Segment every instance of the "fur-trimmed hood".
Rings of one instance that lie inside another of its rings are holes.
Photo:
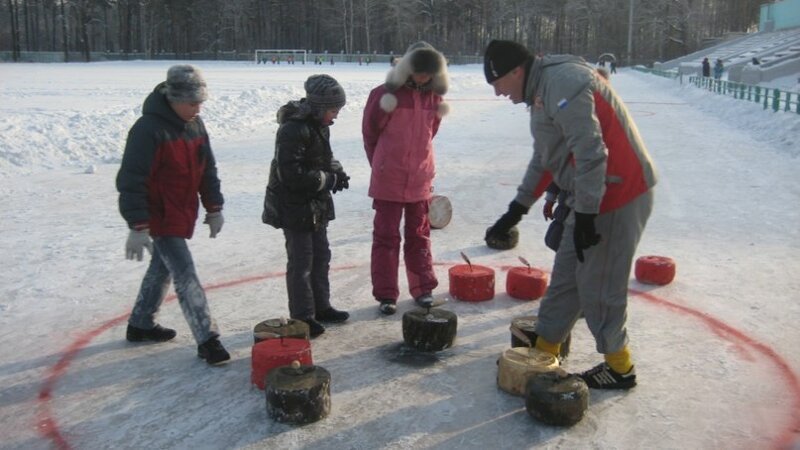
[[[397,100],[393,93],[406,84],[413,83],[410,78],[413,73],[430,73],[432,77],[431,81],[423,86],[412,86],[417,89],[431,91],[443,97],[447,92],[449,87],[449,78],[447,70],[447,62],[444,56],[431,45],[423,40],[410,45],[405,54],[387,74],[385,84],[387,92],[381,99],[381,107],[387,112],[391,112],[397,107]],[[448,104],[441,102],[439,114],[442,118],[449,110]]]

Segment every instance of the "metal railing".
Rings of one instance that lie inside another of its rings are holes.
[[[763,110],[770,109],[776,112],[780,111],[800,113],[800,93],[789,91],[781,91],[780,89],[757,86],[705,77],[695,75],[689,77],[689,82],[700,88],[717,93],[717,94],[730,96],[736,99],[749,101],[763,105]]]

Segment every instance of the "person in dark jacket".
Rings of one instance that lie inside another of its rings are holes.
[[[271,163],[262,216],[263,222],[283,230],[288,258],[286,277],[290,317],[308,323],[311,337],[320,336],[325,330],[323,323],[340,323],[349,319],[349,313],[332,308],[330,300],[329,270],[331,255],[327,233],[327,223],[335,218],[334,204],[331,194],[349,188],[349,179],[340,162],[334,159],[330,143],[330,128],[346,101],[345,92],[335,79],[327,75],[312,75],[305,82],[306,97],[286,104],[278,110],[277,119],[280,125],[276,135],[275,152]]]
[[[579,375],[591,389],[630,389],[636,385],[636,373],[628,345],[627,322],[627,288],[634,254],[651,212],[653,204],[653,188],[657,181],[655,169],[645,145],[627,109],[607,80],[581,58],[570,55],[549,55],[536,58],[523,46],[513,41],[490,41],[484,56],[484,74],[496,95],[509,98],[513,104],[525,103],[530,109],[530,129],[534,139],[532,156],[515,196],[504,213],[486,233],[487,244],[497,238],[503,238],[523,217],[552,181],[567,194],[564,202],[571,210],[564,222],[564,236],[571,237],[560,241],[553,266],[550,284],[538,310],[535,348],[559,356],[561,346],[582,313],[594,338],[596,350],[604,356],[605,361]]]
[[[142,261],[144,248],[151,252],[151,259],[128,322],[126,337],[129,342],[161,342],[174,339],[176,331],[161,326],[155,322],[155,317],[166,295],[170,282],[173,282],[180,306],[198,345],[198,356],[211,365],[223,363],[231,358],[219,341],[219,329],[210,314],[204,289],[200,283],[187,242],[192,237],[201,201],[206,211],[205,222],[210,226],[210,238],[216,238],[224,222],[222,211],[224,201],[209,138],[199,114],[202,104],[207,98],[207,87],[201,72],[192,65],[175,65],[168,69],[166,81],[158,84],[145,100],[142,115],[129,131],[121,165],[116,180],[116,186],[119,193],[119,208],[130,229],[126,245],[126,258]]]
[[[703,77],[709,77],[711,74],[711,68],[710,63],[708,58],[707,57],[702,60],[702,73]]]

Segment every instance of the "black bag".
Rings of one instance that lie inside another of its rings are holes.
[[[562,237],[564,229],[564,223],[571,210],[569,208],[559,201],[553,215],[553,220],[548,228],[544,239],[546,246],[554,251],[558,250]]]

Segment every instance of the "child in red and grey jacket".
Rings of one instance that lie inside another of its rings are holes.
[[[436,136],[442,118],[449,110],[442,97],[448,90],[448,80],[445,57],[428,43],[421,41],[410,46],[406,53],[388,73],[386,82],[371,91],[364,110],[362,130],[366,154],[372,170],[368,195],[372,198],[375,211],[371,260],[371,275],[374,295],[383,314],[394,314],[399,295],[398,276],[400,245],[400,220],[405,216],[403,251],[410,294],[420,306],[431,306],[433,302],[432,292],[438,284],[433,268],[428,213],[435,170],[432,139]]]

